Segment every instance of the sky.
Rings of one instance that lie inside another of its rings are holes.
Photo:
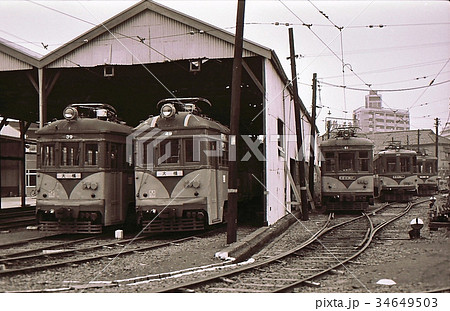
[[[293,27],[295,45],[299,92],[306,107],[311,110],[313,73],[317,73],[319,88],[317,103],[318,107],[318,129],[323,134],[325,130],[325,118],[352,118],[352,111],[364,105],[364,99],[370,90],[377,90],[382,97],[383,107],[394,110],[403,109],[409,110],[412,130],[430,128],[434,130],[435,118],[440,118],[439,133],[449,120],[450,114],[450,2],[445,0],[425,1],[388,1],[374,0],[370,1],[274,0],[245,0],[244,38],[274,50],[281,62],[288,77],[290,76],[288,28]],[[45,54],[139,1],[10,1],[0,0],[0,37],[26,47],[40,54]],[[182,0],[170,1],[158,0],[157,2],[233,33],[235,32],[237,0],[212,1],[202,0],[192,1]]]

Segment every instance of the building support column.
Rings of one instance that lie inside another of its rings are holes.
[[[38,93],[39,117],[39,127],[42,128],[47,121],[47,99],[54,86],[60,75],[59,71],[52,77],[49,79],[44,71],[44,68],[38,68],[38,81],[36,81],[34,77],[29,73],[26,73],[30,81]]]
[[[38,68],[38,84],[39,104],[39,128],[43,127],[47,120],[47,103],[46,101],[47,97],[45,93],[44,78],[44,68]]]

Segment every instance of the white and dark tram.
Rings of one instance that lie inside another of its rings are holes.
[[[85,103],[70,105],[63,110],[64,119],[54,121],[37,131],[37,158],[36,213],[39,225],[41,230],[74,233],[100,233],[104,227],[124,224],[127,216],[134,211],[133,168],[126,163],[125,150],[127,138],[131,133],[132,128],[119,121],[114,108],[106,104]]]
[[[374,200],[373,163],[373,150],[374,146],[372,141],[364,137],[358,136],[357,132],[357,128],[348,126],[338,128],[331,132],[332,137],[320,143],[320,149],[322,158],[321,171],[321,205],[328,211],[363,211],[373,204]]]
[[[196,98],[177,98],[161,100],[157,105],[160,110],[160,115],[150,117],[134,129],[134,151],[136,214],[138,224],[146,233],[203,230],[209,226],[223,222],[227,204],[228,174],[228,141],[229,129],[223,125],[201,114],[200,105],[212,105],[207,99]]]
[[[374,158],[375,174],[375,193],[382,201],[391,202],[409,202],[415,194],[417,195],[418,184],[417,165],[417,154],[415,151],[406,149],[401,146],[400,142],[393,141],[383,150],[378,152]]]

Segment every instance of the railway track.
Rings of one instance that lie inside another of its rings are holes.
[[[132,254],[152,256],[152,250],[173,246],[177,247],[186,242],[207,236],[217,231],[222,231],[221,227],[199,234],[180,237],[180,235],[171,238],[155,239],[155,235],[145,235],[128,239],[114,240],[105,242],[105,235],[86,236],[73,240],[61,240],[57,234],[56,240],[50,240],[38,238],[12,243],[13,246],[29,243],[37,243],[36,248],[25,244],[19,252],[16,247],[4,250],[0,246],[0,283],[3,277],[7,278],[25,276],[30,278],[30,272],[48,271],[48,270],[60,267],[76,268],[79,264],[90,262],[95,265],[95,261],[98,261],[97,265],[106,266],[119,257]],[[38,288],[42,286],[33,286],[34,289],[13,289],[6,292],[19,292],[23,293],[40,292],[85,291],[94,288],[101,288],[118,286],[118,282],[97,281],[94,279],[86,283],[70,284],[55,288]],[[121,280],[127,283],[134,280]],[[159,278],[163,275],[168,273],[160,273]],[[4,248],[10,244],[4,244]]]
[[[359,256],[371,243],[376,233],[393,221],[408,213],[412,206],[423,202],[418,202],[413,204],[408,203],[401,208],[385,205],[369,213],[356,217],[340,217],[328,222],[308,240],[294,248],[257,263],[250,264],[204,278],[171,286],[156,288],[152,292],[202,292],[225,293],[237,293],[278,292],[299,291],[302,286],[313,286],[320,285],[313,281],[326,273],[339,273],[338,269]]]
[[[14,275],[36,271],[40,271],[68,265],[76,264],[120,256],[167,246],[174,243],[181,243],[196,237],[192,236],[161,243],[156,243],[152,241],[144,241],[151,236],[143,236],[135,238],[103,243],[98,242],[98,235],[85,238],[44,246],[28,250],[6,254],[0,256],[0,264],[3,268],[0,272],[0,277],[7,275]],[[83,246],[80,244],[88,244]]]
[[[35,213],[35,207],[23,207],[19,208],[0,209],[0,231],[24,226],[33,225],[37,224]]]

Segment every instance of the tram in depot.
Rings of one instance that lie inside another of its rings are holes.
[[[125,162],[125,146],[127,138],[131,133],[132,128],[119,121],[115,110],[111,105],[94,103],[71,104],[63,110],[64,118],[50,123],[37,131],[37,156],[36,215],[41,230],[71,233],[101,233],[104,227],[124,224],[129,214],[134,212],[133,168]]]
[[[392,141],[385,149],[377,153],[374,158],[375,180],[375,193],[382,201],[391,202],[409,202],[415,194],[417,196],[418,178],[416,170],[417,164],[417,155],[416,151],[404,149],[401,145],[400,142]]]
[[[373,164],[373,149],[374,145],[372,141],[364,137],[358,137],[357,132],[357,127],[337,127],[332,133],[332,137],[320,143],[320,149],[323,159],[321,165],[321,173],[322,183],[321,196],[322,206],[328,211],[363,211],[374,203]]]
[[[437,172],[437,161],[438,161],[437,157],[430,156],[425,154],[419,153],[417,156],[417,164],[418,186],[418,196],[428,196],[437,193],[439,180]]]
[[[160,109],[160,115],[150,117],[134,129],[135,179],[136,216],[138,224],[145,233],[203,230],[211,225],[224,222],[228,196],[228,141],[229,129],[216,121],[209,118],[201,113],[200,105],[212,105],[209,101],[203,98],[194,97],[192,98],[174,98],[161,100],[157,105]]]

